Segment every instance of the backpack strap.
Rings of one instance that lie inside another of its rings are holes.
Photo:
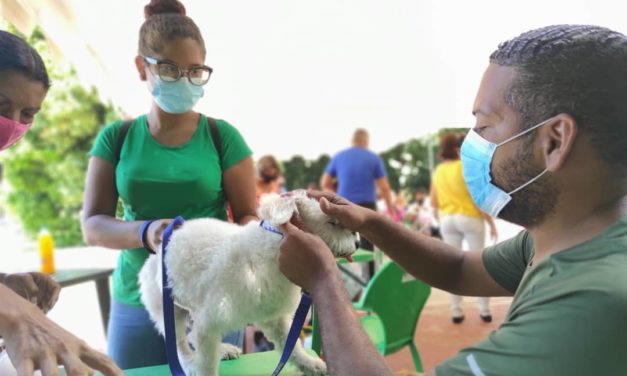
[[[116,148],[116,152],[115,167],[119,163],[121,156],[121,152],[124,141],[129,129],[132,125],[134,123],[134,119],[124,121],[121,127],[120,132],[118,136]],[[115,191],[119,198],[119,193],[117,189],[117,186],[114,181]]]
[[[223,157],[222,147],[220,138],[217,127],[217,123],[215,119],[211,117],[205,116],[207,120],[209,126],[212,139],[217,151],[219,159],[219,163],[221,171],[222,178],[223,178]],[[226,201],[228,202],[228,197],[225,190],[224,185],[223,179],[222,179],[221,184],[222,190]]]
[[[215,119],[211,117],[205,116],[207,119],[211,134],[213,142],[215,146],[218,153],[221,170],[223,170],[223,158],[222,147],[220,138],[217,127],[217,123]]]
[[[134,123],[134,119],[130,119],[132,120],[127,120],[123,122],[122,126],[119,133],[116,148],[116,160],[115,164],[119,163],[120,160],[122,147],[129,129],[132,125]]]

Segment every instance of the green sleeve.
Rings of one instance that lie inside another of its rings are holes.
[[[627,279],[622,270],[618,272],[602,272],[587,276],[584,284],[575,274],[569,282],[573,284],[581,283],[574,289],[560,289],[552,285],[550,290],[539,292],[525,300],[525,305],[511,321],[504,322],[500,328],[492,333],[484,340],[464,350],[436,367],[437,376],[480,375],[534,376],[573,375],[627,375],[625,353],[627,346],[627,293],[624,288]]]
[[[117,121],[106,126],[101,130],[97,136],[94,144],[89,153],[90,156],[95,156],[115,164],[117,157],[116,155],[118,138],[123,122],[121,121]]]
[[[223,169],[226,170],[248,157],[252,155],[252,151],[248,146],[239,131],[229,123],[223,120],[217,120],[218,130],[219,133],[223,156]]]
[[[529,235],[526,231],[522,231],[517,236],[491,247],[487,247],[482,254],[483,263],[490,276],[501,286],[513,294],[515,293],[522,278],[527,266],[533,255],[533,250],[532,241]]]

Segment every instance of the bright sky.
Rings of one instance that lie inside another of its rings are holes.
[[[499,43],[532,28],[559,23],[584,23],[597,24],[627,33],[626,6],[617,1],[603,0],[530,0],[523,2],[443,0],[321,0],[313,2],[292,0],[229,1],[183,0],[189,14],[201,28],[207,45],[208,54],[206,63],[214,68],[214,74],[197,109],[203,113],[229,121],[240,130],[258,157],[269,152],[283,159],[299,154],[312,159],[323,153],[332,154],[348,145],[354,128],[363,127],[371,132],[371,148],[379,152],[412,138],[435,132],[438,128],[469,126],[474,122],[470,113],[476,90],[489,56]],[[137,49],[137,35],[147,0],[64,1],[76,20],[74,27],[58,21],[42,4],[56,2],[44,0],[20,1],[40,8],[39,19],[77,69],[84,82],[95,84],[104,96],[133,116],[145,113],[149,109],[150,97],[144,83],[139,81],[133,62]]]

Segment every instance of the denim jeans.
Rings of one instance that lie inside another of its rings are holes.
[[[127,305],[113,300],[111,310],[108,333],[108,354],[121,369],[128,369],[163,364],[167,363],[165,344],[164,340],[158,332],[151,321],[148,313],[144,307]],[[243,330],[232,332],[225,336],[223,341],[237,346],[241,348],[243,344]]]

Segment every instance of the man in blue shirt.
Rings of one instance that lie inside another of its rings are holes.
[[[385,201],[389,214],[394,215],[395,207],[392,202],[391,191],[382,159],[375,153],[369,150],[369,135],[366,130],[359,128],[353,133],[352,147],[339,152],[331,160],[324,171],[320,184],[323,190],[334,192],[352,202],[361,206],[376,210],[377,188]],[[372,251],[374,247],[372,243],[360,235],[360,248]],[[374,273],[374,262],[369,262],[368,267],[368,272],[365,276],[369,279]],[[337,191],[334,181],[337,185]]]

